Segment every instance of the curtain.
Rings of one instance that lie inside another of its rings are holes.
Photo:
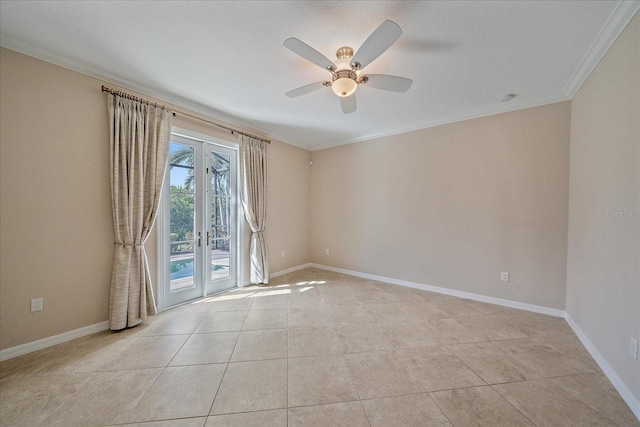
[[[109,93],[107,97],[110,132],[111,191],[115,237],[115,245],[110,294],[110,330],[118,330],[138,325],[150,314],[157,313],[146,253],[144,246],[156,218],[163,180],[166,167],[171,126],[171,114],[167,110]]]
[[[267,183],[267,142],[246,136],[241,134],[240,141],[241,199],[244,212],[252,231],[250,251],[250,283],[255,284],[269,284],[269,266],[264,236],[266,213]]]

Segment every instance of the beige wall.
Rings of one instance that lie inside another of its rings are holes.
[[[571,146],[567,286],[567,312],[634,395],[636,402],[640,401],[640,361],[632,359],[629,352],[630,335],[640,340],[640,200],[640,14],[636,16],[632,21],[572,100]],[[630,211],[630,215],[621,211]]]
[[[109,147],[105,100],[99,89],[100,83],[91,78],[3,49],[0,60],[0,195],[0,348],[6,348],[107,320],[113,235],[109,181]],[[30,313],[30,298],[44,297],[43,312]]]
[[[267,202],[267,215],[265,237],[267,242],[270,271],[273,273],[307,263],[309,258],[309,218],[310,152],[290,145],[273,141],[268,148],[268,168],[269,190]],[[285,251],[285,258],[281,257],[281,251]]]
[[[105,98],[99,89],[104,82],[1,48],[0,58],[0,350],[107,320],[113,237],[109,180],[109,148]],[[270,169],[267,244],[273,272],[308,262],[308,218],[309,152],[274,140],[269,149]],[[173,125],[236,142],[236,137],[212,127],[187,119],[176,117]],[[44,297],[43,312],[30,313],[30,298]],[[155,238],[153,234],[147,245],[153,274],[155,272]],[[286,250],[286,258],[280,258],[280,250]]]
[[[310,254],[312,262],[356,271],[496,297],[563,310],[565,295],[570,103],[556,104],[452,124],[314,152],[311,179],[311,225]],[[510,271],[511,277],[509,284],[500,281],[500,271]],[[330,248],[330,255],[325,255],[324,248]]]
[[[311,153],[275,140],[269,148],[269,199],[266,237],[272,272],[311,262],[554,308],[565,309],[635,396],[640,400],[640,367],[628,354],[629,335],[640,339],[640,226],[637,218],[604,218],[603,211],[640,209],[640,41],[639,17],[635,18],[570,104],[562,103],[473,120]],[[112,231],[105,99],[99,88],[103,82],[5,49],[0,52],[0,350],[107,320],[109,284],[112,258]],[[234,142],[235,137],[215,128],[177,117],[174,125]],[[29,313],[30,298],[45,297],[45,311]],[[155,273],[155,235],[147,245]],[[499,282],[500,270],[512,273],[510,283]]]

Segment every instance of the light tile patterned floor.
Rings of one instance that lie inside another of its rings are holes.
[[[556,318],[307,268],[273,280],[270,287],[239,289],[170,310],[133,329],[117,333],[104,332],[0,363],[0,424],[4,426],[163,426],[170,427],[259,426],[566,426],[583,425],[640,426],[638,422],[563,319]]]

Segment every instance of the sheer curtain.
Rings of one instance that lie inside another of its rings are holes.
[[[250,283],[255,284],[269,284],[269,266],[264,236],[266,216],[267,182],[267,142],[246,136],[241,134],[240,142],[241,199],[244,212],[252,231],[250,253]]]
[[[150,314],[157,313],[144,245],[156,218],[163,179],[166,167],[171,126],[171,114],[163,108],[108,93],[107,99],[110,133],[111,187],[115,241],[114,260],[112,274],[110,296],[110,330],[117,330],[138,325]]]

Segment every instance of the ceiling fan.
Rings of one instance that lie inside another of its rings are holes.
[[[402,34],[401,28],[393,21],[385,20],[365,41],[355,54],[353,49],[347,46],[339,48],[336,53],[337,60],[332,61],[310,46],[294,37],[285,40],[283,45],[300,56],[330,72],[331,80],[316,82],[294,89],[286,93],[287,97],[295,98],[326,87],[331,87],[334,93],[340,97],[341,107],[344,114],[352,113],[357,109],[355,93],[358,85],[364,84],[371,87],[388,91],[405,92],[412,86],[412,79],[397,76],[380,74],[363,74],[362,69],[375,60],[391,46]]]

